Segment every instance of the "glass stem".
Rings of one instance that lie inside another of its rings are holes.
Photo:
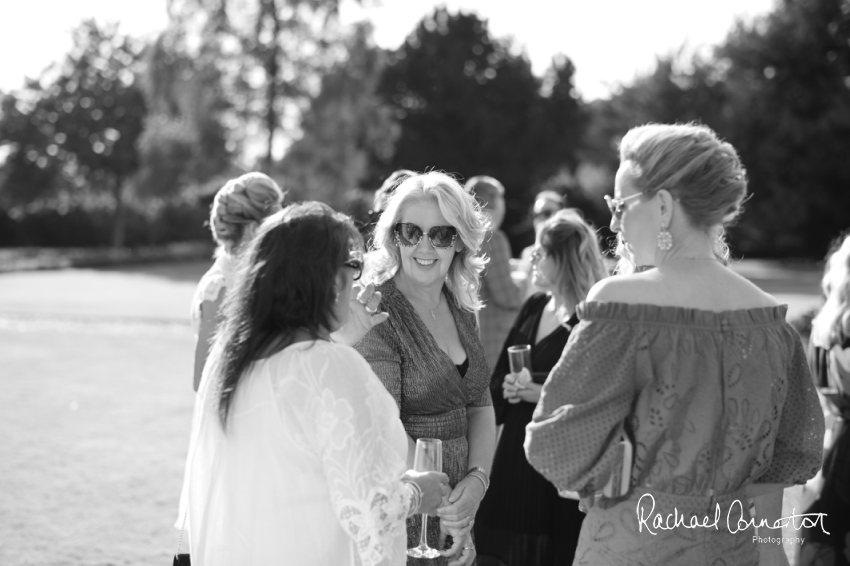
[[[420,541],[420,548],[428,548],[427,535],[427,521],[428,515],[422,514],[422,527]]]

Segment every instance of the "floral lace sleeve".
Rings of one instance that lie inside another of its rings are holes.
[[[405,468],[406,439],[396,406],[365,360],[350,347],[338,345],[323,346],[321,354],[308,357],[297,381],[278,390],[278,403],[284,411],[296,411],[306,447],[320,456],[337,520],[353,540],[363,566],[404,564],[406,545],[406,519],[411,500],[410,492],[400,480]],[[293,386],[300,390],[295,394]]]

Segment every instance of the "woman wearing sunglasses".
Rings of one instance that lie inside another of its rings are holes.
[[[395,403],[367,363],[352,347],[331,340],[331,333],[354,323],[364,331],[383,321],[387,315],[369,316],[381,300],[368,286],[355,295],[352,284],[362,273],[362,240],[350,219],[317,202],[291,206],[266,220],[240,258],[232,286],[227,289],[222,322],[202,378],[195,411],[178,526],[185,526],[193,564],[203,566],[290,564],[324,566],[333,564],[402,565],[406,559],[405,517],[417,513],[433,513],[449,490],[445,473],[405,471],[408,445]]]
[[[754,499],[756,516],[772,525],[781,515],[783,486],[806,483],[820,469],[824,421],[799,335],[785,320],[786,308],[728,267],[728,250],[722,238],[723,226],[737,216],[747,191],[746,174],[734,148],[705,126],[691,125],[649,125],[631,129],[621,142],[611,228],[622,235],[625,247],[636,265],[655,266],[645,271],[603,279],[592,288],[585,303],[578,307],[579,322],[562,356],[545,383],[533,420],[527,427],[526,452],[530,463],[559,490],[578,491],[588,512],[582,526],[575,560],[590,564],[651,564],[684,565],[786,563],[781,544],[757,543],[748,501]],[[781,529],[758,528],[759,537],[782,537]],[[607,484],[621,472],[626,481]]]
[[[389,322],[374,327],[356,347],[374,369],[398,404],[410,447],[408,464],[412,463],[416,438],[441,438],[443,450],[443,467],[454,490],[436,518],[429,518],[429,545],[438,545],[440,529],[453,535],[453,545],[446,558],[422,560],[421,564],[440,565],[452,558],[451,564],[471,564],[476,553],[470,531],[475,514],[488,485],[495,440],[495,422],[489,388],[489,368],[478,334],[475,313],[481,306],[478,296],[479,276],[487,261],[477,254],[489,224],[473,197],[453,179],[443,173],[433,172],[409,177],[398,186],[376,227],[370,259],[370,277],[382,294],[382,306],[389,314]],[[421,529],[421,515],[408,520],[408,546],[418,546]],[[408,564],[420,563],[412,558]]]

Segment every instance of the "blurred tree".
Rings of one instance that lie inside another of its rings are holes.
[[[378,92],[393,108],[401,126],[401,134],[390,164],[375,167],[375,178],[382,178],[395,168],[422,169],[435,168],[469,177],[479,174],[493,175],[505,184],[508,209],[505,223],[506,229],[524,216],[535,186],[563,167],[574,168],[584,125],[584,114],[573,84],[574,65],[564,56],[554,58],[552,67],[542,79],[535,76],[525,55],[515,53],[509,41],[492,39],[485,22],[472,14],[451,14],[443,7],[423,20],[392,57],[381,79]]]
[[[269,171],[288,110],[299,110],[307,95],[318,86],[318,77],[340,54],[336,51],[338,31],[334,25],[341,0],[168,0],[168,9],[173,25],[186,31],[194,44],[212,46],[220,52],[219,65],[229,97],[242,121],[265,132],[266,146],[262,169]]]
[[[63,63],[46,71],[39,81],[32,81],[17,95],[7,96],[3,102],[3,116],[0,120],[0,144],[10,144],[10,154],[6,162],[7,176],[1,191],[14,201],[23,202],[72,186],[111,194],[114,204],[113,247],[123,245],[126,183],[138,168],[137,141],[142,131],[146,108],[143,93],[135,81],[143,46],[131,38],[118,33],[116,25],[98,26],[94,20],[87,20],[73,31],[74,46]]]
[[[850,208],[850,169],[848,155],[850,144],[850,3],[845,0],[781,0],[773,12],[749,25],[739,23],[716,53],[717,67],[724,71],[725,85],[730,98],[724,135],[738,148],[747,167],[753,196],[747,205],[747,215],[733,233],[741,251],[771,254],[823,257],[832,239],[850,224],[847,212]]]
[[[137,194],[144,196],[174,196],[180,188],[202,184],[230,167],[232,142],[228,143],[228,132],[222,123],[224,114],[229,108],[220,88],[221,76],[215,65],[215,51],[203,50],[195,57],[188,56],[184,35],[178,30],[172,29],[163,33],[148,49],[145,56],[146,66],[142,81],[149,109],[145,122],[145,130],[139,141],[141,165],[135,184]]]
[[[343,194],[360,186],[366,175],[370,158],[386,164],[390,161],[399,131],[391,109],[378,98],[375,92],[377,83],[386,60],[386,54],[374,46],[371,40],[371,26],[363,25],[356,28],[346,42],[347,59],[341,61],[323,77],[319,94],[313,98],[300,124],[304,135],[290,147],[280,165],[294,199],[316,199],[340,208],[352,197]]]

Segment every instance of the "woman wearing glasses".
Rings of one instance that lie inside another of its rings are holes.
[[[331,334],[350,321],[364,330],[384,320],[385,316],[370,317],[381,298],[368,287],[353,297],[353,283],[362,273],[362,241],[349,218],[317,202],[291,206],[266,220],[242,256],[223,308],[224,318],[205,369],[195,413],[179,521],[187,531],[193,565],[341,564],[400,565],[406,560],[405,518],[414,513],[433,513],[448,490],[446,474],[406,472],[407,441],[395,404],[366,362],[352,347],[331,341]]]
[[[398,404],[410,447],[408,459],[413,458],[415,439],[425,437],[442,439],[444,468],[453,489],[448,502],[438,513],[443,523],[429,517],[429,545],[437,546],[440,528],[453,534],[452,564],[472,564],[475,546],[469,534],[477,509],[489,483],[488,475],[495,443],[495,423],[489,388],[489,368],[477,331],[475,312],[481,307],[478,297],[479,275],[487,260],[477,254],[489,224],[474,199],[454,179],[440,172],[411,176],[398,185],[376,227],[370,259],[370,275],[382,295],[382,306],[389,314],[389,322],[374,327],[356,347],[369,362]],[[408,545],[417,546],[421,530],[420,515],[408,521]],[[435,560],[421,560],[421,564],[446,564],[446,557]]]
[[[636,265],[655,266],[647,271],[607,278],[595,285],[578,311],[580,320],[561,358],[546,381],[532,422],[527,429],[526,450],[529,462],[559,490],[578,491],[587,510],[576,552],[577,564],[782,564],[785,560],[781,545],[756,542],[748,500],[754,500],[757,520],[780,518],[784,486],[804,483],[820,469],[824,422],[799,335],[785,320],[786,307],[729,268],[722,227],[738,215],[747,190],[746,174],[734,148],[701,125],[647,125],[630,130],[621,142],[611,228],[622,235],[625,248]],[[758,528],[759,537],[782,537],[781,529]],[[605,487],[621,471],[627,480]],[[628,445],[633,446],[633,459],[628,458]]]
[[[578,508],[578,500],[560,498],[555,488],[529,465],[524,452],[525,431],[540,397],[541,386],[560,357],[572,330],[578,323],[576,308],[593,285],[607,275],[595,232],[575,209],[560,210],[541,225],[532,254],[532,281],[535,287],[544,291],[533,295],[525,302],[509,333],[492,377],[490,387],[498,424],[504,424],[494,459],[491,487],[480,508],[474,530],[479,554],[478,566],[552,566],[572,563],[584,514]],[[519,375],[510,372],[507,348],[519,344],[531,344],[531,381],[523,385],[518,384]]]

